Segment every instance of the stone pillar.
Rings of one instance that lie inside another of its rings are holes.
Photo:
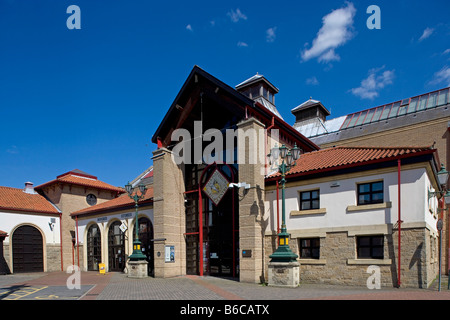
[[[153,152],[154,184],[154,236],[155,240],[154,245],[154,257],[155,277],[160,278],[164,278],[178,276],[186,274],[186,249],[184,237],[185,229],[185,218],[184,195],[185,188],[182,169],[173,162],[171,151],[164,148],[160,148]],[[173,246],[175,252],[174,261],[168,262],[165,261],[165,250],[166,246]]]
[[[264,244],[263,240],[266,224],[263,219],[264,213],[264,180],[265,154],[260,154],[265,152],[265,146],[264,125],[254,118],[250,118],[238,123],[238,156],[239,182],[244,182],[250,185],[250,189],[240,190],[246,195],[239,201],[239,244],[240,248],[239,269],[240,281],[244,282],[259,283],[265,281],[264,276],[264,254],[263,250]]]
[[[290,287],[297,287],[299,284],[300,271],[300,267],[299,263],[295,261],[296,262],[269,262],[269,277],[268,282],[269,286]]]
[[[148,271],[148,262],[145,260],[141,260],[139,261],[129,261],[128,264],[128,277],[131,278],[145,278],[149,275],[147,275]]]

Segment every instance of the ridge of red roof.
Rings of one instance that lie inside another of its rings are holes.
[[[41,195],[36,193],[34,194],[26,193],[21,189],[0,186],[0,209],[8,210],[13,211],[23,211],[27,212],[40,213],[59,214],[59,211],[46,199]]]
[[[299,175],[313,173],[311,172],[337,170],[344,167],[364,165],[374,162],[387,161],[396,159],[400,157],[416,156],[424,154],[431,154],[437,151],[430,147],[350,147],[338,146],[302,154],[295,164],[286,175]],[[278,172],[267,177],[266,180],[272,180],[282,175]]]
[[[70,214],[72,216],[79,216],[87,214],[92,213],[115,209],[118,209],[132,205],[134,205],[134,201],[126,194],[123,194],[118,197],[99,204],[95,205],[91,207],[76,211]],[[144,203],[153,200],[153,187],[147,189],[144,198],[137,203]]]
[[[113,191],[121,193],[125,192],[123,188],[117,187],[104,182],[99,180],[94,176],[86,174],[78,173],[73,170],[61,175],[57,176],[57,178],[48,182],[42,184],[35,187],[35,189],[41,189],[47,186],[57,183],[66,183],[88,187]]]

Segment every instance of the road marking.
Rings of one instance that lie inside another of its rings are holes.
[[[8,295],[2,300],[17,300],[25,297],[35,293],[46,288],[48,288],[48,286],[43,286],[45,287],[38,288],[28,287],[30,288],[25,288],[15,291],[5,291],[0,294],[4,295]],[[13,293],[8,293],[10,292],[15,292]],[[13,296],[12,297],[12,298],[9,297]]]

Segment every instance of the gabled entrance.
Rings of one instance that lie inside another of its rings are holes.
[[[194,165],[186,166],[186,191],[185,195],[186,203],[186,274],[237,277],[239,273],[239,227],[238,206],[236,199],[236,190],[228,187],[228,183],[236,181],[237,171],[236,167],[225,164],[219,165],[215,164],[209,165]],[[215,199],[213,193],[222,193],[222,197]],[[213,189],[211,194],[208,189],[210,185]],[[203,252],[203,259],[200,258],[199,252]]]

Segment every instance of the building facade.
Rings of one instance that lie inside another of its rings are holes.
[[[439,168],[435,150],[427,148],[397,148],[335,147],[303,155],[287,175],[286,194],[286,225],[291,237],[292,249],[298,254],[301,267],[300,277],[302,282],[365,285],[369,275],[369,267],[379,269],[381,286],[398,286],[426,288],[436,278],[438,271],[438,233],[436,226],[438,215],[438,202],[436,198],[428,198],[428,190],[439,190],[439,185],[435,178],[436,173]],[[274,248],[277,231],[276,218],[278,205],[276,183],[277,175],[266,179],[266,195],[268,210],[267,220],[271,221],[266,230],[266,247],[269,254]]]
[[[77,254],[81,256],[79,267],[84,271],[99,271],[99,265],[104,263],[106,272],[128,272],[128,257],[133,251],[133,241],[135,237],[135,227],[136,221],[135,202],[126,194],[121,194],[117,198],[71,213],[71,217],[75,223],[76,228],[75,232],[78,236]],[[155,239],[154,235],[153,194],[153,170],[152,166],[132,181],[133,188],[143,183],[147,188],[144,196],[138,203],[138,230],[139,238],[142,243],[142,252],[146,255],[148,264],[148,275],[154,276],[154,248]]]
[[[402,99],[372,108],[360,111],[356,111],[350,114],[335,118],[327,119],[330,113],[320,101],[311,99],[291,110],[296,118],[294,127],[322,148],[337,146],[362,146],[377,147],[382,146],[386,147],[399,146],[432,146],[438,150],[440,162],[448,169],[450,165],[450,87]],[[444,222],[443,239],[443,269],[448,275],[449,265],[449,213],[441,215]],[[450,181],[446,187],[450,187]]]
[[[1,226],[10,236],[3,241],[4,255],[9,269],[12,273],[38,271],[42,272],[64,270],[70,265],[78,265],[80,257],[75,254],[77,250],[77,236],[74,220],[69,216],[72,212],[95,205],[116,198],[119,194],[124,193],[123,189],[108,184],[97,179],[97,177],[76,169],[59,176],[55,179],[35,187],[30,182],[26,183],[24,189],[1,187],[0,206]]]
[[[156,149],[151,156],[153,165],[131,182],[134,188],[143,183],[147,188],[145,195],[138,203],[138,232],[148,263],[148,275],[160,278],[188,275],[232,277],[244,282],[258,283],[267,281],[269,257],[277,248],[277,235],[279,227],[280,177],[266,157],[273,148],[282,146],[301,148],[300,158],[289,172],[286,193],[287,226],[292,250],[300,257],[300,281],[365,285],[370,266],[379,268],[383,286],[427,287],[437,274],[437,252],[438,234],[436,228],[439,210],[437,198],[427,198],[428,191],[441,191],[437,178],[442,155],[448,158],[448,152],[442,150],[442,139],[435,144],[417,140],[399,140],[390,145],[375,146],[355,132],[375,131],[387,121],[392,125],[402,117],[431,119],[442,132],[442,116],[447,116],[448,90],[438,91],[435,106],[424,116],[418,106],[411,113],[409,107],[415,100],[410,98],[404,116],[393,103],[386,119],[373,121],[375,115],[387,108],[361,111],[356,121],[354,116],[326,121],[330,113],[320,102],[312,99],[293,109],[296,121],[294,125],[287,124],[276,108],[275,97],[279,90],[263,76],[258,74],[232,88],[195,65],[152,137]],[[55,211],[32,215],[44,220],[35,223],[45,236],[41,243],[54,239],[60,259],[51,259],[44,253],[44,270],[59,270],[73,264],[87,271],[98,271],[101,263],[105,265],[106,271],[128,272],[128,256],[132,253],[136,221],[135,204],[122,188],[111,186],[84,172],[73,170],[35,188],[35,193]],[[3,245],[7,263],[13,266],[15,229],[22,218],[30,224],[31,215],[20,208],[20,214],[0,221],[0,228],[10,235]],[[368,145],[332,147],[331,136],[343,138],[352,131],[355,145],[362,141]],[[403,130],[419,131],[423,123],[393,128],[392,135]],[[56,217],[53,233],[47,235],[49,214]],[[395,107],[397,117],[389,117]],[[369,122],[365,120],[369,113],[373,116]]]

